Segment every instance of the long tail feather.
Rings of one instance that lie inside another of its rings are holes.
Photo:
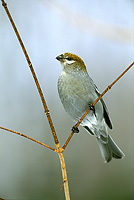
[[[117,159],[120,159],[124,157],[124,154],[120,149],[109,135],[108,136],[108,141],[107,143],[103,143],[99,138],[97,138],[101,152],[102,155],[105,161],[105,162],[109,162],[112,158],[113,157]]]

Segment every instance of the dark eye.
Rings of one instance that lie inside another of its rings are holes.
[[[73,60],[69,57],[65,58],[70,61],[71,60]]]

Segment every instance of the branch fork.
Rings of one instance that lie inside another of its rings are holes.
[[[70,200],[70,197],[68,183],[66,168],[63,153],[69,142],[74,134],[74,132],[72,131],[62,148],[60,146],[58,138],[52,121],[49,110],[46,103],[44,96],[42,91],[38,80],[28,54],[25,47],[23,42],[20,36],[15,24],[9,11],[7,7],[7,2],[6,4],[4,0],[1,0],[3,6],[7,14],[12,26],[14,30],[18,40],[20,44],[30,69],[39,94],[43,105],[44,111],[47,117],[51,130],[54,140],[56,147],[56,149],[47,145],[19,132],[14,131],[3,127],[0,127],[0,129],[2,129],[9,132],[17,134],[35,142],[48,148],[59,154],[58,155],[60,160],[60,161],[62,173],[63,181],[60,188],[62,189],[64,185],[64,189],[65,195],[66,200]],[[93,106],[98,102],[107,91],[111,89],[114,84],[134,65],[134,62],[132,62],[126,70],[111,84],[107,87],[101,95],[97,98],[93,104]],[[88,109],[75,126],[77,129],[84,118],[88,113],[90,110],[91,109]],[[1,197],[0,199],[2,199]]]

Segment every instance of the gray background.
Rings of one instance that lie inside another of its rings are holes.
[[[57,91],[57,79],[61,72],[61,66],[55,59],[56,56],[65,52],[71,52],[80,56],[84,61],[87,67],[88,72],[95,82],[101,92],[133,61],[134,55],[134,25],[133,21],[134,13],[134,0],[119,0],[115,1],[105,0],[86,0],[82,1],[78,0],[54,0],[27,0],[7,0],[8,5],[17,26],[25,44],[38,77],[50,110],[60,143],[62,146],[70,133],[70,130],[74,123],[65,112],[59,99]],[[124,152],[126,157],[122,160],[112,160],[109,164],[104,164],[95,138],[90,136],[83,128],[80,128],[80,133],[74,136],[64,153],[68,175],[71,198],[74,200],[103,200],[107,199],[112,200],[129,200],[134,198],[134,165],[133,161],[134,129],[134,103],[133,81],[134,71],[132,68],[104,97],[106,103],[109,109],[110,114],[114,127],[109,133]],[[33,79],[15,35],[3,8],[0,5],[0,126],[6,127],[23,133],[49,145],[55,147],[49,126],[40,101]],[[0,197],[7,199],[64,199],[64,192],[59,190],[62,183],[61,171],[58,157],[55,153],[37,144],[16,135],[0,130]]]

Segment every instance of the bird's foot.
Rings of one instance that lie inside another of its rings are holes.
[[[94,115],[95,115],[96,118],[95,108],[90,102],[89,105],[90,110],[92,110]]]
[[[79,133],[79,129],[74,125],[71,130],[71,131],[75,133]]]

